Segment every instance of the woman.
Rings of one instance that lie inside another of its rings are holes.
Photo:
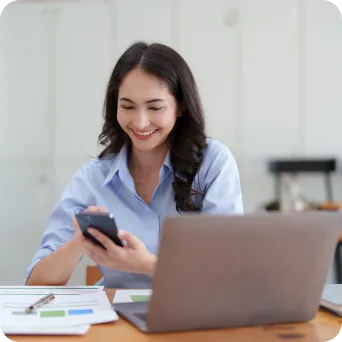
[[[233,156],[225,146],[217,141],[206,138],[203,112],[195,82],[189,67],[180,55],[169,47],[159,44],[147,45],[141,41],[132,45],[119,59],[109,80],[104,107],[104,125],[98,141],[104,148],[98,158],[89,161],[79,169],[50,217],[40,248],[28,268],[27,285],[65,285],[84,252],[97,264],[103,275],[102,283],[105,287],[120,288],[150,288],[156,262],[163,220],[167,215],[188,212],[198,212],[204,214],[234,214],[243,212],[238,168]],[[126,242],[124,248],[117,246],[96,230],[90,230],[91,234],[105,245],[106,249],[94,245],[83,237],[74,218],[75,213],[82,211],[110,211],[121,231],[119,237]]]

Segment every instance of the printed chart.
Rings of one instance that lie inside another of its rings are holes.
[[[0,298],[0,326],[12,326],[18,323],[18,319],[20,319],[20,326],[27,326],[64,326],[90,324],[103,323],[117,320],[118,316],[111,307],[105,292],[96,292],[98,293],[68,295],[58,294],[55,295],[55,300],[30,313],[26,313],[25,309],[42,296],[32,295],[10,295]]]

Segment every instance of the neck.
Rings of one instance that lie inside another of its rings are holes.
[[[164,161],[168,151],[168,147],[167,144],[163,144],[163,145],[151,151],[142,151],[138,150],[132,145],[132,151],[130,157],[130,170],[141,173],[145,175],[150,175],[148,174],[159,172],[160,169]]]

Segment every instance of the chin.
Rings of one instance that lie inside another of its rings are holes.
[[[132,141],[133,146],[138,150],[144,152],[148,152],[153,150],[160,145],[154,143],[140,142]]]
[[[131,138],[132,144],[137,150],[139,150],[143,152],[148,152],[154,150],[164,144],[164,141],[162,141],[158,139],[156,139],[157,141],[153,141],[156,140],[154,139],[142,141],[136,138]]]

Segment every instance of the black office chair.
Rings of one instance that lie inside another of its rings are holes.
[[[269,161],[268,165],[268,169],[275,177],[275,192],[276,198],[280,198],[281,180],[282,174],[293,174],[316,173],[323,173],[324,179],[325,179],[326,197],[327,201],[333,201],[333,194],[332,187],[331,174],[336,171],[336,159],[274,159]]]
[[[275,197],[279,202],[281,197],[281,178],[282,174],[293,174],[322,173],[324,177],[325,183],[326,199],[329,203],[333,201],[333,193],[331,176],[336,170],[336,159],[332,158],[326,159],[273,159],[268,161],[268,171],[275,176],[275,183],[274,187]],[[342,284],[342,267],[341,252],[342,242],[337,242],[334,260],[337,283]]]

